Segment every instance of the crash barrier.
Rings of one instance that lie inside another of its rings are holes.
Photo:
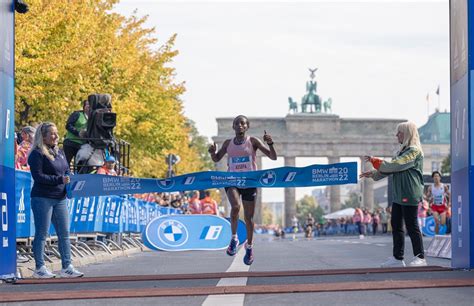
[[[437,257],[451,259],[452,255],[451,239],[451,235],[435,235],[433,239],[431,241],[425,253],[428,256],[433,257]]]
[[[181,210],[168,207],[162,207],[154,203],[141,200],[129,195],[121,196],[100,196],[73,198],[68,200],[71,233],[108,233],[112,234],[123,233],[141,233],[145,228],[149,221],[161,215],[182,214]],[[34,226],[33,215],[31,210],[30,193],[32,185],[32,179],[29,172],[20,171],[16,171],[16,209],[17,213],[16,238],[25,238],[34,236]],[[54,227],[50,227],[50,234],[55,235]]]

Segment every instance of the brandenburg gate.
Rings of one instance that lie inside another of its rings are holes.
[[[311,80],[307,82],[307,93],[302,99],[301,106],[302,112],[298,112],[296,103],[289,97],[290,111],[294,111],[282,118],[268,117],[249,117],[250,125],[248,135],[260,137],[265,129],[272,136],[278,157],[284,157],[284,166],[295,166],[296,157],[324,157],[328,159],[328,163],[338,163],[342,157],[353,158],[359,158],[364,171],[369,169],[370,165],[364,162],[363,157],[368,154],[379,157],[392,157],[398,148],[395,135],[396,125],[404,120],[399,119],[343,118],[329,112],[332,102],[330,98],[323,103],[316,93],[316,83],[313,79],[315,70],[311,70]],[[219,148],[226,139],[232,138],[236,135],[232,128],[233,117],[216,118],[218,126],[218,135],[212,138]],[[284,214],[285,226],[290,226],[292,217],[296,214],[296,203],[295,188],[285,188],[284,195],[285,205]],[[372,179],[362,181],[363,206],[372,209],[374,204],[373,183]],[[341,207],[341,201],[340,186],[330,186],[330,199],[331,211],[338,211]],[[261,192],[259,192],[256,206],[255,221],[260,224],[262,213],[262,203]],[[216,166],[218,171],[227,171],[227,161],[224,157]],[[262,166],[262,155],[257,154],[257,164],[260,170]],[[229,208],[228,203],[225,207],[227,213]],[[227,201],[224,195],[222,200]]]

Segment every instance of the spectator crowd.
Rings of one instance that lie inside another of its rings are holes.
[[[384,208],[379,207],[372,210],[366,208],[356,207],[353,215],[334,219],[325,220],[314,224],[313,232],[315,237],[330,235],[358,235],[362,239],[368,235],[382,235],[392,232],[391,221],[391,207]],[[436,213],[437,207],[433,208],[433,197],[428,184],[425,189],[423,201],[418,204],[418,220],[420,228],[424,227],[426,218],[433,216],[436,222],[442,225],[446,225],[446,234],[451,234],[451,206],[449,188],[445,187],[445,221]],[[284,228],[280,225],[276,224],[256,226],[256,233],[275,233],[278,237],[283,232],[289,233],[294,231],[299,232],[303,232],[305,228],[306,224],[301,224],[296,219],[290,227]],[[434,230],[438,234],[438,227]]]

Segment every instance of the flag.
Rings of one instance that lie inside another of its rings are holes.
[[[439,97],[440,90],[440,87],[438,84],[438,87],[436,91],[436,93]]]

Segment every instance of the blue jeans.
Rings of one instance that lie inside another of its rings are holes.
[[[61,256],[62,266],[63,269],[67,268],[71,262],[71,249],[69,233],[69,216],[66,199],[61,200],[41,197],[31,197],[31,205],[34,217],[35,229],[35,235],[33,243],[33,250],[36,267],[38,269],[44,265],[44,254],[45,242],[52,221],[58,237],[59,251]]]

